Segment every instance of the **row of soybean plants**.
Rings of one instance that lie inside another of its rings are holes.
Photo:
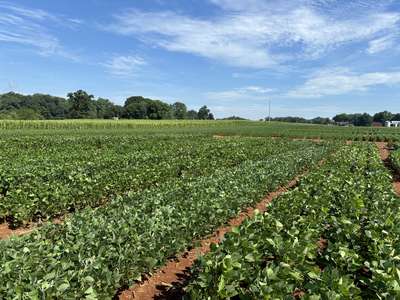
[[[392,165],[396,172],[400,173],[400,144],[396,143],[394,144],[394,148],[390,155],[390,158]]]
[[[87,209],[75,213],[62,224],[47,224],[29,235],[0,242],[0,298],[5,299],[85,299],[111,299],[119,288],[131,286],[144,275],[161,266],[170,258],[192,245],[194,241],[210,233],[244,208],[257,202],[268,192],[287,182],[302,171],[312,167],[334,149],[333,145],[306,143],[296,143],[297,148],[286,152],[275,143],[275,154],[271,154],[252,160],[248,160],[229,168],[220,168],[211,173],[166,183],[140,192],[132,192],[124,196],[118,196],[107,205],[96,209]],[[280,146],[291,147],[288,142]]]
[[[400,199],[395,196],[391,186],[391,178],[387,170],[383,165],[374,146],[361,144],[346,147],[337,152],[323,167],[304,178],[298,187],[274,200],[265,213],[245,222],[226,236],[222,244],[212,247],[211,253],[199,259],[193,270],[193,279],[187,288],[189,299],[292,299],[296,298],[313,299],[400,299]]]
[[[247,160],[259,159],[277,151],[288,151],[302,145],[280,141],[269,141],[265,139],[238,139],[220,140],[187,136],[183,138],[163,137],[154,138],[97,136],[87,137],[59,137],[51,135],[44,137],[25,137],[0,139],[0,219],[7,220],[12,226],[17,226],[26,221],[41,220],[71,212],[87,207],[95,207],[105,203],[110,196],[128,191],[140,191],[163,182],[207,174],[220,167],[231,167]]]

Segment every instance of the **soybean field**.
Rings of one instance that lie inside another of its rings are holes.
[[[116,121],[70,121],[0,121],[0,299],[291,299],[398,299],[400,295],[400,200],[395,188],[400,170],[400,130],[393,128],[359,128],[244,121]],[[178,267],[173,270],[166,268],[170,263]],[[156,276],[164,271],[165,281]],[[204,243],[209,237],[215,237],[212,243]],[[187,264],[180,269],[179,264],[186,259]]]

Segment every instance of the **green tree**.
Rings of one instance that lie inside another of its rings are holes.
[[[137,103],[131,103],[128,105],[124,107],[124,117],[130,119],[147,119],[147,103],[143,102],[139,102]]]
[[[207,107],[207,105],[206,107],[205,105],[201,107],[198,112],[198,119],[204,120],[209,119],[210,111]]]
[[[192,120],[198,119],[198,112],[194,110],[189,110],[186,115],[188,116],[185,118]]]
[[[173,116],[175,119],[186,119],[187,115],[187,108],[185,104],[181,102],[176,102],[171,106],[172,110]]]
[[[352,121],[351,116],[345,113],[341,113],[343,114],[339,114],[335,116],[334,116],[333,120],[336,122],[350,122]]]
[[[96,118],[97,113],[96,112],[96,108],[95,104],[93,100],[94,96],[87,94],[84,90],[79,90],[73,93],[69,93],[67,96],[70,104],[69,113],[69,117],[75,119]]]
[[[159,100],[154,100],[146,98],[139,96],[134,96],[128,98],[125,102],[124,108],[125,112],[124,115],[126,118],[141,119],[171,119],[173,114],[172,110],[170,105]]]
[[[379,122],[383,124],[387,121],[388,121],[392,120],[393,116],[392,112],[384,111],[383,112],[379,112],[374,115],[373,117],[373,121],[375,122]]]
[[[99,98],[95,101],[96,113],[97,118],[104,119],[110,119],[118,115],[115,114],[114,107],[115,106],[110,100],[102,98]]]
[[[371,116],[367,113],[362,113],[364,114],[356,114],[354,115],[354,119],[353,124],[356,126],[371,126],[373,121],[373,117]]]
[[[33,120],[42,119],[42,118],[41,114],[33,109],[29,108],[20,108],[20,109],[15,111],[16,113],[16,119],[23,120]]]
[[[400,113],[395,113],[397,114],[394,114],[391,120],[396,121],[400,121]]]

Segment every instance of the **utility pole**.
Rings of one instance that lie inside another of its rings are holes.
[[[268,100],[268,122],[272,121],[271,120],[271,100]]]

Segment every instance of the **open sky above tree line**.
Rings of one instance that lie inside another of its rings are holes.
[[[376,1],[294,0],[290,1],[246,0],[134,0],[92,0],[80,1],[26,0],[6,1],[0,0],[0,93],[12,90],[24,93],[48,93],[61,96],[78,89],[83,89],[96,96],[108,98],[121,105],[128,96],[137,95],[164,100],[168,102],[183,101],[191,108],[197,109],[205,103],[219,118],[234,115],[255,119],[264,117],[267,112],[267,99],[272,100],[272,116],[296,115],[308,118],[318,116],[330,117],[341,112],[375,112],[385,110],[400,112],[400,1]]]

